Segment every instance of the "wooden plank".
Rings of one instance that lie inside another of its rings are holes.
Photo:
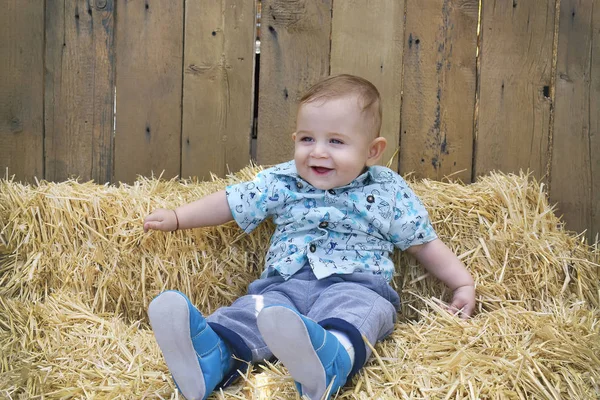
[[[550,201],[558,203],[558,212],[564,216],[567,229],[579,232],[587,229],[590,241],[600,230],[600,120],[598,116],[600,108],[600,4],[582,0],[561,0],[558,44],[555,111],[552,153]]]
[[[114,102],[114,0],[97,1],[93,6],[87,0],[67,1],[50,0],[46,2],[46,76],[45,113],[46,179],[62,181],[73,175],[85,180],[92,179],[101,183],[110,181],[112,173],[112,134]]]
[[[117,10],[119,21],[117,25],[117,107],[115,141],[115,180],[132,183],[138,175],[159,175],[164,171],[164,179],[180,175],[181,151],[181,128],[184,1],[139,0],[137,1],[117,1]]]
[[[331,74],[348,73],[364,77],[373,83],[379,89],[382,99],[383,113],[381,135],[387,139],[388,145],[380,163],[384,165],[391,161],[398,147],[400,139],[400,112],[402,97],[402,68],[404,21],[404,0],[389,2],[373,2],[368,0],[334,1],[331,39]],[[397,170],[397,162],[393,162],[392,168]]]
[[[44,3],[34,0],[10,0],[3,5],[3,11],[0,16],[0,79],[0,150],[0,176],[4,178],[7,167],[9,175],[14,175],[16,180],[34,182],[34,177],[43,178],[43,73],[44,19]]]
[[[466,182],[471,182],[474,132],[474,121],[476,81],[477,26],[479,5],[477,0],[439,0],[433,1],[407,0],[405,38],[404,79],[404,98],[402,108],[402,119],[399,168],[402,173],[414,171],[416,176],[440,179],[450,174]]]
[[[600,8],[600,4],[596,1],[593,8],[592,33],[592,56],[590,72],[591,81],[590,86],[590,143],[592,162],[592,195],[591,199],[592,219],[588,235],[590,242],[600,240],[600,111]]]
[[[293,143],[290,134],[294,131],[298,102],[304,91],[329,74],[329,65],[332,0],[313,1],[307,0],[263,0],[262,4],[260,73],[257,158],[259,164],[272,164],[293,159]]]
[[[248,165],[250,158],[250,142],[252,131],[254,94],[253,90],[255,39],[255,11],[254,2],[241,0],[192,0],[187,0],[186,6],[183,98],[182,177],[196,176],[202,179],[210,179],[210,172],[222,177],[230,171],[235,172]]]
[[[550,96],[555,18],[555,1],[530,1],[514,0],[482,2],[481,40],[480,97],[475,162],[475,175],[485,174],[492,170],[500,170],[504,172],[517,172],[521,169],[531,171],[539,180],[547,173],[549,137],[549,127],[551,100]]]

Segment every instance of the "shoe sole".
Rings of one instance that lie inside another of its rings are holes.
[[[189,309],[186,299],[176,292],[166,292],[154,299],[151,303],[148,310],[149,319],[157,342],[162,352],[167,365],[179,389],[186,399],[203,399],[206,391],[205,382],[196,352],[191,341]]]
[[[288,308],[274,306],[262,310],[257,317],[258,328],[265,342],[270,350],[281,362],[287,368],[293,379],[301,384],[303,393],[311,399],[321,399],[327,388],[325,380],[326,375],[324,367],[312,345],[308,331],[303,321],[298,314]]]

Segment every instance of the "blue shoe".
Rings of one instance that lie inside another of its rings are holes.
[[[301,395],[305,395],[312,399],[322,399],[324,395],[326,399],[345,384],[352,367],[351,361],[347,352],[334,335],[328,332],[314,321],[283,305],[267,306],[258,314],[257,321],[259,330],[265,342],[271,351],[282,363],[288,370],[295,381]]]
[[[186,399],[206,399],[231,368],[232,362],[231,353],[227,345],[213,330],[207,323],[205,319],[184,294],[176,291],[167,291],[160,294],[151,302],[148,311],[150,321],[155,337],[177,386]]]

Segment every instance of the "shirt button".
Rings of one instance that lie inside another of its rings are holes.
[[[331,189],[329,189],[328,192],[333,195],[335,195],[336,194],[335,190]]]
[[[299,189],[303,188],[303,184],[301,182],[297,182],[296,185],[297,188]]]
[[[313,254],[316,250],[316,246],[315,244],[311,244],[309,247],[310,252],[313,252]]]
[[[320,228],[327,228],[328,224],[328,222],[326,221],[322,221],[319,225]]]
[[[373,195],[369,195],[368,197],[367,195],[367,202],[369,203],[373,203],[375,200]]]

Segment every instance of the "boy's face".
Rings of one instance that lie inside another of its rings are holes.
[[[359,107],[356,96],[346,96],[327,100],[311,102],[300,106],[298,113],[296,131],[292,136],[295,143],[295,161],[297,170],[300,176],[316,188],[324,190],[347,185],[362,173],[366,166],[374,165],[378,160],[385,146],[386,140],[380,137],[372,139],[371,126],[366,116]]]

